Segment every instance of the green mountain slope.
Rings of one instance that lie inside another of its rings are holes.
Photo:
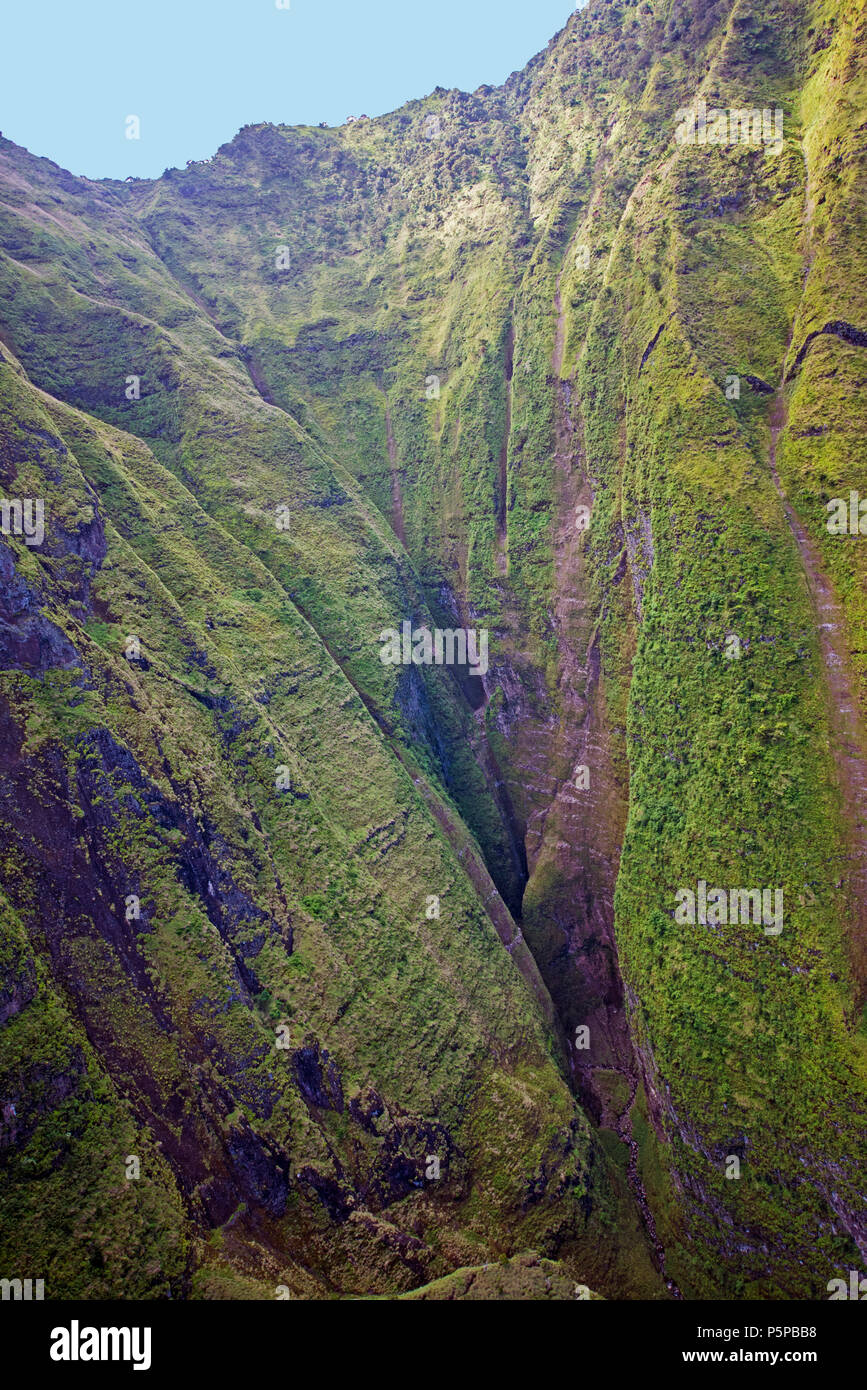
[[[866,6],[862,4],[596,0],[501,89],[446,92],[338,130],[247,127],[208,162],[123,184],[77,179],[0,138],[0,484],[6,497],[44,499],[45,542],[0,537],[4,980],[0,994],[0,1265],[46,1279],[47,1296],[292,1296],[563,1297],[576,1282],[606,1297],[824,1297],[827,1281],[867,1262],[863,1159],[867,1039],[867,769],[863,536],[830,534],[826,504],[864,483]],[[475,676],[437,665],[383,665],[380,635],[404,622],[490,631],[490,668]],[[713,108],[781,110],[782,146],[678,144],[679,110],[701,99]],[[699,884],[782,892],[782,929],[679,921],[676,895]]]

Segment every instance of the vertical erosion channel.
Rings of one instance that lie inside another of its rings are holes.
[[[527,878],[520,915],[520,927],[553,1002],[566,1043],[571,1084],[584,1109],[598,1127],[610,1130],[626,1146],[628,1183],[658,1269],[675,1298],[681,1293],[665,1273],[665,1256],[640,1173],[639,1146],[633,1134],[632,1111],[644,1079],[631,1039],[614,933],[614,894],[629,793],[616,769],[613,741],[604,710],[596,606],[590,601],[586,572],[586,516],[592,512],[593,495],[570,381],[560,379],[565,340],[564,315],[557,286],[557,326],[552,363],[555,398],[554,507],[554,589],[550,608],[557,648],[556,690],[553,694],[520,642],[521,621],[507,590],[504,594],[505,624],[512,652],[499,676],[502,705],[495,722],[509,749],[506,779],[518,815],[514,829],[526,846]],[[506,374],[509,397],[514,339],[510,330]],[[506,513],[501,512],[501,546],[505,546]],[[501,472],[500,501],[506,496]]]

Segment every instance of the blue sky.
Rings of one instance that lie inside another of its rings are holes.
[[[0,129],[6,137],[78,174],[94,177],[156,176],[166,168],[209,156],[244,124],[266,121],[293,124],[342,123],[348,115],[379,115],[440,86],[471,91],[485,83],[498,84],[547,44],[575,7],[575,0],[343,0],[289,0],[289,9],[279,9],[277,0],[81,0],[4,0],[2,25],[3,83],[0,92]],[[126,117],[139,116],[140,140],[126,139]]]

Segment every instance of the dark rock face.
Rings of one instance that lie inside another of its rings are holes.
[[[292,1057],[292,1068],[299,1091],[307,1103],[320,1109],[332,1109],[342,1114],[344,1107],[344,1098],[336,1065],[329,1057],[327,1052],[320,1053],[318,1043],[296,1051]]]
[[[65,670],[82,669],[80,657],[64,633],[43,615],[41,597],[24,579],[16,568],[13,555],[7,544],[0,537],[0,661],[4,670],[19,670],[38,675],[53,669]]]
[[[16,953],[16,958],[9,962],[0,989],[0,1026],[16,1014],[35,997],[37,987],[35,966],[31,958],[22,951]]]

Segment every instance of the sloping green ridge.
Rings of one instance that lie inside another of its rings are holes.
[[[16,1113],[3,1207],[3,1260],[46,1270],[52,1296],[183,1292],[183,1243],[195,1264],[217,1260],[304,1293],[393,1291],[460,1263],[472,1252],[508,1249],[522,1228],[524,1245],[561,1247],[605,1277],[632,1280],[615,1242],[599,1242],[615,1211],[604,1159],[554,1066],[553,1043],[538,1008],[425,803],[357,695],[272,576],[135,439],[33,391],[6,355],[2,369],[4,458],[27,454],[14,482],[45,498],[48,515],[69,520],[49,527],[45,555],[14,546],[51,657],[3,676],[12,782],[4,804],[4,883],[80,1021],[67,1015],[31,951],[16,957],[14,976],[36,972],[44,990],[23,1003],[4,1026],[3,1096],[15,1097]],[[52,1083],[36,1087],[28,1051],[43,1010],[53,1008],[94,1079],[58,1108],[54,1090],[64,1084],[63,1051],[36,1066]],[[75,1263],[65,1259],[69,1217],[56,1228],[51,1219],[85,1158],[110,1186],[85,1192],[76,1220],[84,1235]],[[112,1258],[121,1239],[151,1272],[127,1286],[127,1265]],[[80,554],[95,515],[106,536],[92,567]],[[140,1143],[126,1137],[131,1125],[121,1092],[147,1127]],[[429,1153],[443,1163],[439,1187],[424,1182]],[[141,663],[122,655],[129,634],[139,637]],[[127,1156],[140,1157],[142,1179],[125,1181]],[[129,893],[140,899],[141,919],[124,923]],[[439,920],[424,917],[427,894],[440,897]],[[290,768],[290,788],[277,790],[274,768]]]
[[[112,1145],[162,1143],[138,1220],[164,1231],[153,1282],[222,1297],[238,1278],[308,1294],[390,1294],[533,1248],[609,1298],[657,1294],[617,1140],[594,1133],[567,1090],[563,1047],[547,996],[583,1001],[582,951],[554,932],[577,882],[524,838],[561,789],[581,740],[563,681],[574,677],[555,611],[571,594],[558,557],[565,424],[572,442],[564,473],[593,493],[592,525],[583,545],[579,664],[599,666],[587,698],[610,743],[600,851],[619,867],[613,922],[640,1076],[631,1120],[668,1274],[688,1297],[824,1297],[827,1280],[864,1263],[865,927],[845,865],[853,829],[836,783],[834,733],[815,610],[769,463],[772,418],[784,421],[776,452],[781,482],[843,606],[852,680],[864,714],[864,563],[857,537],[830,537],[824,504],[864,482],[865,4],[597,2],[501,89],[444,93],[336,131],[249,126],[209,162],[147,182],[91,184],[0,140],[0,307],[3,488],[46,499],[46,547],[9,547],[33,596],[12,625],[46,627],[2,676],[10,718],[3,769],[20,790],[2,805],[13,973],[69,1014],[57,1037],[87,1060],[87,1139],[122,1176]],[[382,666],[378,634],[405,619],[491,628],[493,665],[483,693],[438,670]],[[675,112],[700,95],[717,108],[782,107],[784,150],[675,145]],[[698,884],[783,890],[784,930],[676,923],[676,893]],[[34,1276],[50,1236],[19,1131],[3,1157],[15,1179],[7,1232],[33,1222]],[[31,1000],[3,1027],[13,1051],[0,1096],[31,1093],[14,1032],[34,1027]],[[117,1267],[97,1257],[62,1289],[118,1292]],[[125,1219],[95,1192],[91,1229],[113,1242]],[[59,888],[72,863],[84,886],[71,908]],[[140,896],[146,926],[122,921],[126,892]],[[425,1179],[427,1156],[443,1150],[445,1179]],[[54,1223],[50,1259],[63,1282],[63,1245]],[[128,634],[139,636],[145,664],[123,659]],[[274,1050],[279,1021],[290,1022],[292,1051]],[[492,906],[481,860],[503,898]]]

